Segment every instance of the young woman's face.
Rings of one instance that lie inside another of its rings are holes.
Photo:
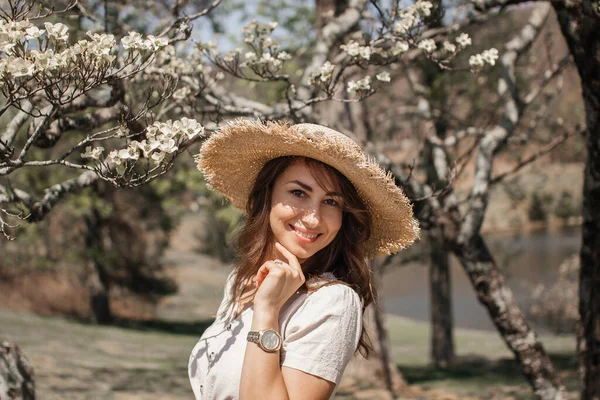
[[[270,224],[275,240],[279,242],[297,257],[301,261],[306,260],[333,241],[342,225],[342,209],[343,201],[341,193],[337,193],[335,188],[324,189],[320,187],[303,161],[292,163],[277,179],[274,184],[271,201]]]

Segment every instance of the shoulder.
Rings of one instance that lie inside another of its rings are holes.
[[[299,306],[290,318],[296,322],[318,321],[322,323],[326,320],[330,319],[337,320],[350,320],[356,322],[362,314],[362,303],[359,296],[356,291],[349,286],[341,283],[333,283],[331,284],[322,286],[315,290],[301,295],[300,298]]]
[[[312,292],[308,293],[306,303],[326,303],[328,307],[341,308],[349,306],[362,306],[360,298],[357,292],[349,286],[341,283],[332,283],[334,284],[325,285]]]

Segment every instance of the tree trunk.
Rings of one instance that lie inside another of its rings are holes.
[[[0,399],[23,400],[35,400],[34,370],[28,360],[21,352],[18,346],[6,341],[0,342]]]
[[[579,309],[582,333],[578,346],[582,379],[581,400],[600,399],[600,22],[598,3],[585,0],[572,2],[552,2],[563,34],[575,61],[581,81],[583,99],[585,104],[586,120],[587,157],[584,174],[582,244],[580,252],[580,296]]]
[[[382,310],[375,304],[373,304],[366,309],[364,316],[365,324],[373,347],[376,352],[367,359],[358,354],[351,360],[344,373],[344,377],[352,381],[360,382],[360,386],[366,386],[381,389],[395,396],[406,384],[401,374],[394,363],[389,351],[389,340],[383,322],[383,317]]]
[[[431,330],[431,360],[432,364],[439,368],[447,368],[454,360],[455,356],[453,330],[453,320],[451,290],[451,282],[448,253],[444,246],[443,241],[439,236],[441,233],[439,229],[435,228],[429,231],[430,247],[430,272]]]
[[[528,325],[513,297],[512,292],[504,283],[504,279],[497,266],[483,239],[480,235],[475,235],[470,241],[454,248],[454,252],[459,259],[473,286],[479,300],[486,308],[501,336],[520,364],[523,373],[539,398],[546,400],[566,399],[564,389],[560,384],[559,378],[550,360],[536,334]]]
[[[379,298],[366,309],[364,316],[365,324],[374,352],[368,360],[359,355],[352,360],[345,372],[345,376],[361,382],[362,384],[366,383],[370,386],[385,390],[395,398],[406,383],[397,368],[394,362],[390,351],[389,340],[385,326],[384,317],[384,310],[382,304],[383,299]],[[371,268],[376,271],[373,283],[377,289],[383,272],[382,268],[376,268],[371,260]]]
[[[345,11],[348,5],[348,0],[316,0],[315,5],[315,27],[318,29],[322,28],[328,21],[334,17],[338,16]]]
[[[109,294],[109,280],[102,264],[101,257],[104,251],[102,233],[102,217],[94,207],[91,212],[85,219],[87,229],[85,242],[86,244],[86,250],[92,254],[89,270],[87,284],[90,297],[90,304],[91,318],[93,322],[101,324],[107,324],[113,322],[113,316],[110,309]]]

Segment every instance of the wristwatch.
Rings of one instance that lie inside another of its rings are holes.
[[[281,349],[282,343],[282,339],[279,333],[272,329],[265,329],[258,331],[249,331],[247,337],[247,341],[255,343],[263,350],[267,352],[275,352]]]

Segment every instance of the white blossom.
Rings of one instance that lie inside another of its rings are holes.
[[[349,56],[354,57],[358,56],[360,51],[360,46],[357,42],[352,40],[346,44],[342,44],[340,47],[342,50],[346,51],[346,52]]]
[[[225,74],[221,71],[217,72],[215,76],[215,80],[223,80],[225,78]]]
[[[368,46],[363,46],[359,48],[360,56],[364,59],[369,60],[372,52],[372,49]]]
[[[128,147],[124,149],[120,149],[118,152],[118,157],[122,160],[137,160],[139,157],[139,153],[138,142],[136,141],[132,141]]]
[[[277,59],[282,61],[286,61],[291,59],[292,58],[290,54],[284,51],[277,53]]]
[[[188,139],[192,139],[198,135],[204,135],[204,127],[199,124],[196,120],[184,117],[180,120],[175,122],[174,124]]]
[[[181,88],[174,91],[172,95],[173,99],[178,100],[182,100],[186,98],[191,92],[190,88],[187,86],[185,86]]]
[[[361,79],[357,81],[352,81],[348,82],[347,92],[352,93],[354,93],[358,91],[369,90],[370,88],[371,77],[370,76],[366,76]]]
[[[418,48],[422,49],[427,52],[430,53],[436,50],[436,45],[434,40],[432,39],[425,39],[418,43]]]
[[[444,50],[450,53],[454,53],[456,50],[456,45],[453,44],[447,41],[446,40],[443,44],[443,46]]]
[[[271,37],[267,37],[263,39],[262,40],[263,46],[265,47],[269,47],[273,45],[274,43],[274,42]]]
[[[232,62],[234,61],[236,56],[240,53],[240,49],[234,49],[228,53],[223,57],[223,61],[228,62]]]
[[[477,55],[472,55],[469,59],[469,64],[472,66],[470,67],[478,68],[483,67],[485,64],[485,62],[481,54],[475,54]]]
[[[144,43],[145,48],[152,51],[156,51],[161,49],[167,46],[169,43],[167,38],[158,38],[152,35],[148,35]]]
[[[383,82],[390,82],[391,80],[391,78],[389,72],[385,71],[382,72],[376,75],[376,79]]]
[[[41,52],[33,49],[30,53],[31,58],[35,64],[35,68],[40,71],[52,71],[57,69],[67,64],[66,63],[64,57],[57,56],[51,49]]]
[[[112,150],[108,155],[106,161],[108,162],[112,162],[114,165],[117,173],[122,176],[125,172],[126,168],[125,161],[121,156],[121,154],[122,150]]]
[[[482,52],[481,56],[484,61],[493,66],[498,58],[498,50],[494,48],[492,48]]]
[[[178,148],[177,144],[175,140],[171,138],[165,138],[160,141],[159,150],[160,150],[166,153],[171,153],[176,152]]]
[[[19,58],[13,58],[7,61],[6,68],[6,72],[15,78],[27,76],[32,76],[35,71],[35,64],[27,59]]]
[[[429,1],[417,0],[417,1],[414,6],[418,9],[421,14],[425,16],[430,16],[431,14],[431,9],[433,8],[433,4]]]
[[[138,148],[142,151],[144,158],[148,158],[153,151],[157,149],[160,145],[161,144],[157,141],[152,141],[150,142],[146,140],[142,140],[142,141],[138,143]]]
[[[34,26],[32,26],[25,30],[26,34],[25,38],[28,40],[34,39],[38,38],[45,33],[45,30],[41,30]]]
[[[83,158],[87,158],[95,160],[99,159],[101,154],[105,151],[103,147],[97,147],[93,148],[90,146],[86,146],[85,152],[81,154],[82,159]]]
[[[418,15],[419,10],[414,3],[400,13],[400,20],[395,23],[393,29],[395,33],[399,34],[403,34],[407,33],[414,27],[419,24],[419,20]]]
[[[257,59],[257,56],[255,52],[247,52],[244,57],[245,57],[246,61],[252,61]]]
[[[458,44],[463,48],[468,46],[471,45],[472,41],[468,34],[466,33],[462,33],[455,39]]]
[[[68,39],[68,28],[65,24],[59,23],[53,24],[49,22],[45,22],[44,26],[46,30],[48,37],[53,38],[58,41],[66,42]]]
[[[178,128],[174,125],[172,120],[167,120],[165,123],[157,122],[154,125],[158,127],[159,136],[158,134],[156,139],[160,140],[176,138],[178,135]]]
[[[311,81],[320,80],[321,82],[325,82],[329,80],[335,67],[336,66],[332,64],[328,61],[326,61],[321,67],[314,71],[311,75]]]
[[[409,50],[409,45],[407,42],[403,41],[396,41],[392,46],[390,50],[391,54],[394,56],[396,56],[405,52]]]
[[[126,36],[121,39],[121,43],[124,49],[137,48],[139,49],[143,44],[143,42],[142,35],[139,33],[130,31],[127,36]]]
[[[158,164],[162,162],[164,159],[167,153],[159,151],[154,151],[156,152],[152,153],[151,158],[154,162]]]

